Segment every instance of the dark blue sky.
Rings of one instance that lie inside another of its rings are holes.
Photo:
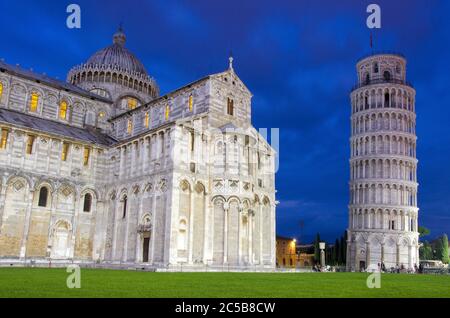
[[[205,75],[224,70],[227,66],[228,51],[233,50],[236,71],[253,93],[253,122],[256,127],[280,128],[280,168],[276,180],[280,204],[277,211],[277,233],[298,238],[300,220],[304,221],[303,241],[310,241],[318,230],[326,240],[333,241],[347,226],[349,135],[349,91],[356,80],[355,62],[369,51],[369,31],[366,27],[366,8],[369,3],[378,3],[382,9],[382,29],[374,33],[375,50],[392,50],[404,53],[408,60],[408,77],[417,90],[417,125],[419,169],[419,223],[430,228],[433,236],[450,231],[450,135],[449,131],[450,105],[450,1],[364,1],[360,0],[230,1],[113,1],[49,0],[45,1],[1,0],[0,5],[0,57],[10,64],[16,64],[63,79],[71,66],[81,63],[97,50],[111,43],[111,36],[122,21],[128,38],[127,45],[142,61],[165,93]],[[76,3],[82,7],[82,27],[79,31],[66,28],[66,5]]]

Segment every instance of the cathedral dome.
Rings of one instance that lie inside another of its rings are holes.
[[[133,95],[143,103],[159,96],[159,89],[155,80],[150,77],[141,61],[125,47],[126,37],[121,28],[113,35],[113,44],[98,51],[91,56],[85,63],[73,67],[69,72],[67,76],[67,81],[72,84],[99,95],[111,98],[114,102],[126,95]]]
[[[89,66],[96,66],[117,67],[130,73],[139,73],[143,75],[148,75],[148,74],[143,64],[125,47],[126,37],[122,30],[120,28],[114,35],[113,40],[113,44],[99,51],[94,54],[87,60],[86,65]]]

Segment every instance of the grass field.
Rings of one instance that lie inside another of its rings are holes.
[[[164,273],[85,269],[81,269],[81,289],[70,289],[66,287],[66,280],[69,274],[63,269],[0,268],[0,297],[108,297],[172,297],[179,298],[216,297],[270,298],[285,297],[289,298],[320,297],[450,297],[450,276],[432,275],[381,274],[381,289],[370,289],[365,285],[368,274],[360,273]]]

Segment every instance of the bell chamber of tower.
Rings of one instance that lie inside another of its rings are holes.
[[[415,93],[413,86],[406,81],[406,60],[401,54],[374,54],[357,62],[358,81],[351,92],[350,185],[349,220],[348,229],[347,270],[376,270],[383,265],[387,268],[396,267],[411,269],[419,263],[418,250],[418,235],[417,178]]]

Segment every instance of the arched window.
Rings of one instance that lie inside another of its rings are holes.
[[[137,106],[137,100],[134,98],[130,98],[132,97],[128,98],[128,108],[131,110],[136,108]]]
[[[389,107],[389,102],[390,104],[389,99],[390,101],[389,93],[386,92],[384,96],[385,98],[385,107]]]
[[[0,142],[0,149],[6,149],[7,144],[8,140],[9,130],[5,128],[3,128],[1,129]]]
[[[89,165],[90,155],[90,148],[88,147],[84,147],[83,158],[83,164],[84,166],[88,166]]]
[[[30,104],[29,108],[30,112],[36,112],[38,107],[39,98],[39,94],[35,92],[34,91],[31,95]]]
[[[123,198],[123,214],[122,218],[124,219],[126,217],[127,207],[127,198],[126,194]]]
[[[234,114],[234,100],[230,98],[227,98],[227,114],[233,116]]]
[[[391,79],[391,73],[389,71],[385,71],[383,74],[383,77],[385,81],[390,81]]]
[[[39,195],[38,206],[41,207],[47,207],[48,193],[48,188],[46,187],[41,187],[40,192],[39,190]]]
[[[102,111],[98,113],[98,117],[101,121],[102,120],[105,118],[106,114],[104,111]]]
[[[368,73],[366,75],[365,82],[366,86],[368,84],[370,84],[370,76]]]
[[[150,117],[149,112],[146,112],[144,116],[144,125],[147,129],[149,127]]]
[[[378,64],[376,61],[373,66],[373,71],[374,73],[378,73],[379,69]]]
[[[191,111],[192,113],[193,107],[193,97],[192,93],[189,97],[188,104],[189,111]]]
[[[92,200],[92,195],[90,193],[86,193],[84,197],[84,201],[83,210],[85,212],[91,212]]]
[[[67,102],[65,101],[61,101],[60,105],[59,114],[59,118],[63,120],[66,120],[67,118]]]
[[[165,120],[168,120],[170,115],[170,106],[168,105],[166,105],[165,112]]]
[[[127,130],[128,134],[131,134],[133,129],[133,124],[131,119],[130,118],[127,122]]]

